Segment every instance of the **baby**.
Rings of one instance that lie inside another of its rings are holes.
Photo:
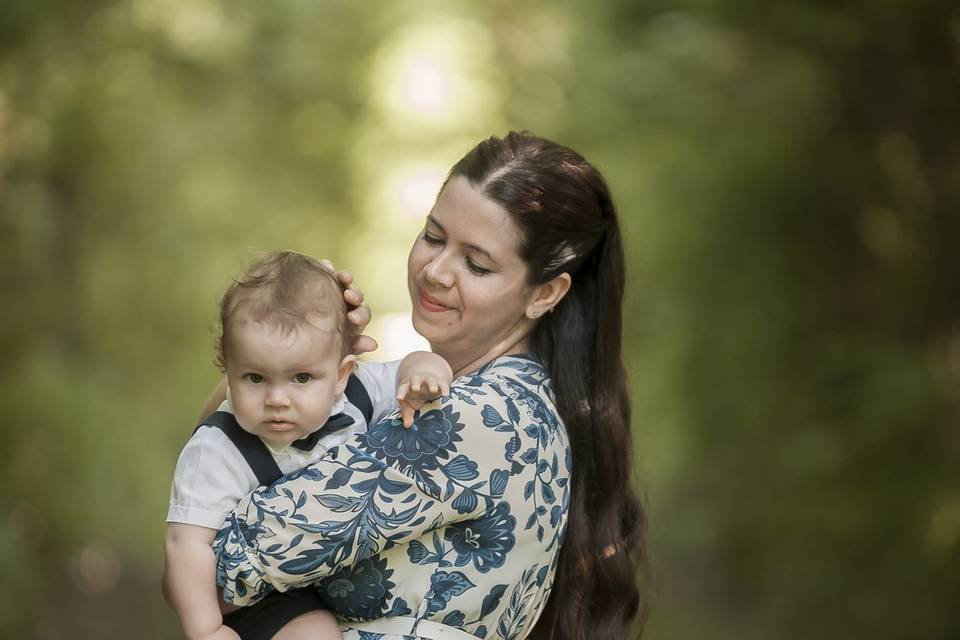
[[[334,275],[318,261],[293,251],[271,252],[247,269],[227,290],[221,301],[217,364],[227,373],[227,400],[199,426],[179,456],[173,481],[165,542],[166,562],[164,593],[178,615],[186,638],[274,638],[281,640],[340,638],[336,622],[311,588],[270,593],[258,604],[221,616],[215,582],[215,560],[210,546],[227,513],[258,485],[269,484],[318,460],[330,447],[338,445],[400,407],[406,425],[423,403],[447,393],[452,373],[447,361],[429,352],[413,352],[398,363],[358,362],[350,351],[356,329],[347,318],[343,292]]]

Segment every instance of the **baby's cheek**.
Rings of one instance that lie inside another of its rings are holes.
[[[234,398],[233,407],[235,417],[237,421],[245,430],[249,430],[250,427],[257,422],[255,413],[248,399],[244,398],[238,399]]]

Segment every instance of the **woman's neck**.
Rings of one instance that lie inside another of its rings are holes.
[[[454,378],[470,373],[477,370],[497,358],[506,355],[525,353],[529,350],[528,331],[516,331],[506,336],[482,353],[473,352],[458,354],[445,352],[441,347],[432,347],[433,351],[448,361],[454,373]]]

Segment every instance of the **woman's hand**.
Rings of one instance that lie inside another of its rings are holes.
[[[371,320],[372,314],[368,306],[362,303],[364,299],[362,292],[352,287],[353,277],[349,271],[337,271],[331,261],[324,258],[321,263],[335,274],[343,290],[344,299],[348,308],[347,319],[359,328],[359,332],[352,346],[353,353],[358,355],[363,353],[375,351],[378,347],[377,343],[372,337],[361,334]]]

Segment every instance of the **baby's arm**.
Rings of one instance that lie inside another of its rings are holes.
[[[445,359],[434,353],[423,351],[415,351],[403,358],[397,370],[397,398],[400,406],[404,427],[412,426],[414,414],[426,402],[449,394],[449,385],[453,379],[452,369]]]
[[[178,614],[184,634],[190,640],[198,639],[239,640],[239,636],[230,628],[223,626],[215,583],[215,558],[211,545],[216,533],[215,529],[179,523],[168,523],[165,538],[165,552],[166,562],[163,586],[165,598]]]

